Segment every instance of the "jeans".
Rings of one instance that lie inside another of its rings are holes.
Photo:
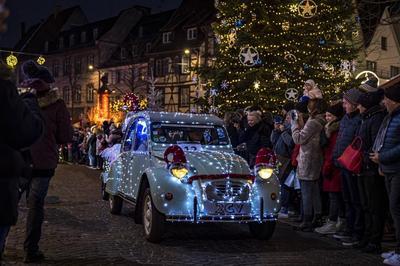
[[[322,208],[319,183],[319,180],[311,181],[300,180],[301,192],[302,199],[303,205],[303,213],[304,221],[308,222],[312,220],[313,214],[318,215],[322,214]]]
[[[329,192],[329,220],[335,222],[338,220],[338,217],[344,217],[345,210],[343,198],[341,192]]]
[[[400,254],[400,173],[395,173],[397,174],[386,175],[386,182],[387,190],[389,194],[389,202],[390,210],[396,229],[396,253]]]
[[[342,185],[343,199],[345,203],[346,213],[346,219],[347,225],[346,231],[354,236],[359,239],[361,239],[363,234],[364,228],[364,224],[363,213],[360,199],[357,176],[353,175],[351,172],[342,169]]]
[[[94,155],[89,154],[89,166],[94,167],[98,166],[96,164],[96,156]]]
[[[2,254],[4,250],[5,247],[5,243],[10,229],[10,226],[1,226],[0,229],[0,254]]]
[[[289,208],[291,192],[290,188],[289,188],[284,184],[286,180],[292,169],[290,159],[283,157],[278,155],[277,157],[279,162],[281,163],[281,166],[279,170],[279,177],[281,188],[281,193],[280,197],[281,203],[282,208],[288,209]]]
[[[388,203],[387,194],[385,186],[385,179],[377,173],[369,173],[358,177],[358,180],[360,192],[360,197],[364,214],[365,224],[364,239],[369,242],[377,245],[381,244],[383,236]]]
[[[26,227],[26,236],[24,244],[24,250],[29,253],[33,253],[39,250],[39,246],[38,246],[41,236],[42,229],[42,225],[44,218],[44,208],[45,198],[47,194],[51,177],[33,177],[30,184],[28,197],[27,202],[28,211]]]

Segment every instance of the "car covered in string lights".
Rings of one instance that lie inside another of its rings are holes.
[[[250,169],[246,161],[234,152],[222,120],[215,116],[202,114],[155,112],[139,112],[128,117],[123,125],[124,137],[118,154],[101,175],[103,198],[109,201],[111,213],[120,214],[124,201],[135,206],[135,222],[143,224],[145,236],[150,242],[159,242],[162,238],[166,222],[210,223],[225,222],[248,223],[250,231],[256,238],[269,239],[274,232],[277,215],[280,207],[279,200],[279,182],[276,174],[275,155],[269,150],[264,148],[259,151],[254,169]]]

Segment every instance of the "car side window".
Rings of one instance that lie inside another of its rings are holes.
[[[131,125],[127,131],[126,136],[123,147],[123,151],[126,152],[131,150],[133,146],[135,134],[136,120],[135,122],[131,124]]]
[[[146,122],[147,121],[142,118],[139,118],[137,121],[136,125],[135,138],[135,145],[133,151],[143,152],[147,152],[148,148],[148,130]]]

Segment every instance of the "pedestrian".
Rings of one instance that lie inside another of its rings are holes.
[[[333,155],[333,151],[336,144],[339,129],[340,121],[344,114],[344,112],[341,101],[340,102],[328,107],[325,117],[327,122],[324,131],[325,135],[328,140],[328,144],[324,149],[324,161],[322,169],[323,185],[323,191],[329,193],[329,217],[325,224],[321,227],[315,229],[316,232],[323,235],[332,234],[342,230],[344,222],[345,212],[342,194],[341,175],[340,169],[334,165]]]
[[[90,134],[88,135],[87,146],[87,151],[89,159],[89,168],[94,169],[95,169],[97,165],[96,158],[96,148],[97,136],[96,134],[97,128],[96,126],[92,126],[90,130]]]
[[[300,151],[298,157],[298,165],[296,173],[298,179],[300,180],[301,194],[303,206],[303,221],[299,227],[300,230],[310,232],[321,222],[322,210],[319,183],[320,174],[323,162],[322,155],[322,150],[320,144],[320,138],[321,132],[324,128],[326,122],[324,116],[326,109],[326,104],[324,100],[320,99],[310,99],[308,103],[309,119],[305,122],[302,115],[293,117],[292,122],[292,135],[294,143],[300,145]]]
[[[51,83],[55,82],[48,69],[42,66],[38,66],[34,61],[27,61],[22,67],[25,78],[21,86],[36,89],[40,108],[45,122],[45,128],[43,137],[31,147],[32,168],[32,176],[27,194],[27,205],[28,209],[26,229],[26,236],[24,244],[25,257],[24,261],[28,263],[40,261],[44,259],[44,255],[39,248],[39,242],[41,237],[42,225],[44,218],[44,202],[48,191],[50,180],[54,176],[59,157],[57,144],[66,144],[72,140],[72,132],[71,119],[67,108],[64,102],[59,96],[57,88],[51,89]]]
[[[104,134],[100,129],[98,129],[96,135],[96,157],[97,169],[101,170],[103,166],[103,160],[100,154],[106,147],[105,135]]]
[[[0,262],[2,259],[6,239],[11,226],[16,224],[18,213],[19,189],[19,178],[24,174],[23,170],[29,168],[28,162],[22,156],[22,150],[28,148],[40,138],[43,132],[44,128],[43,122],[37,102],[35,91],[31,89],[20,97],[17,92],[17,88],[12,81],[13,72],[1,61],[0,66],[0,119],[5,130],[0,130],[0,147],[1,151],[0,156]]]
[[[360,115],[357,108],[359,96],[363,93],[356,88],[354,88],[345,92],[343,96],[343,107],[345,111],[345,114],[340,123],[339,132],[333,154],[334,161],[336,166],[340,167],[342,176],[342,193],[345,204],[346,216],[346,229],[342,232],[334,233],[334,238],[341,240],[345,246],[354,246],[358,244],[362,237],[364,224],[363,221],[363,215],[358,186],[357,176],[340,165],[337,160],[343,153],[345,150],[353,141],[358,132],[361,121]]]
[[[260,111],[250,111],[247,116],[247,120],[248,126],[243,132],[239,138],[239,143],[245,143],[245,147],[247,151],[249,156],[248,161],[250,167],[254,167],[256,156],[259,150],[264,147],[272,148],[272,145],[270,139],[271,132],[268,126],[263,123],[262,119],[262,115]]]
[[[384,96],[384,101],[388,114],[384,119],[377,135],[373,148],[373,153],[370,154],[370,159],[379,165],[379,170],[385,177],[389,200],[390,212],[394,221],[396,232],[396,246],[395,250],[382,254],[385,264],[392,265],[400,265],[400,133],[400,82],[385,89]]]
[[[227,112],[224,117],[224,121],[228,135],[232,146],[235,150],[239,143],[240,123],[242,118],[239,113],[235,112]]]

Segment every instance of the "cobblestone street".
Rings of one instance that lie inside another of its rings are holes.
[[[195,264],[208,265],[361,265],[378,265],[382,262],[378,256],[364,255],[359,252],[341,247],[338,242],[330,238],[317,236],[313,233],[298,233],[286,224],[280,222],[274,236],[268,243],[252,239],[246,225],[187,225],[177,224],[169,225],[164,241],[157,245],[146,242],[143,237],[142,226],[135,224],[132,217],[133,208],[125,203],[122,216],[111,216],[108,207],[108,203],[100,199],[98,172],[81,166],[60,165],[52,182],[46,209],[46,216],[41,246],[47,258],[44,264],[59,265],[161,265]],[[18,225],[11,231],[6,250],[5,265],[20,265],[23,258],[23,240],[26,211],[22,203]]]

